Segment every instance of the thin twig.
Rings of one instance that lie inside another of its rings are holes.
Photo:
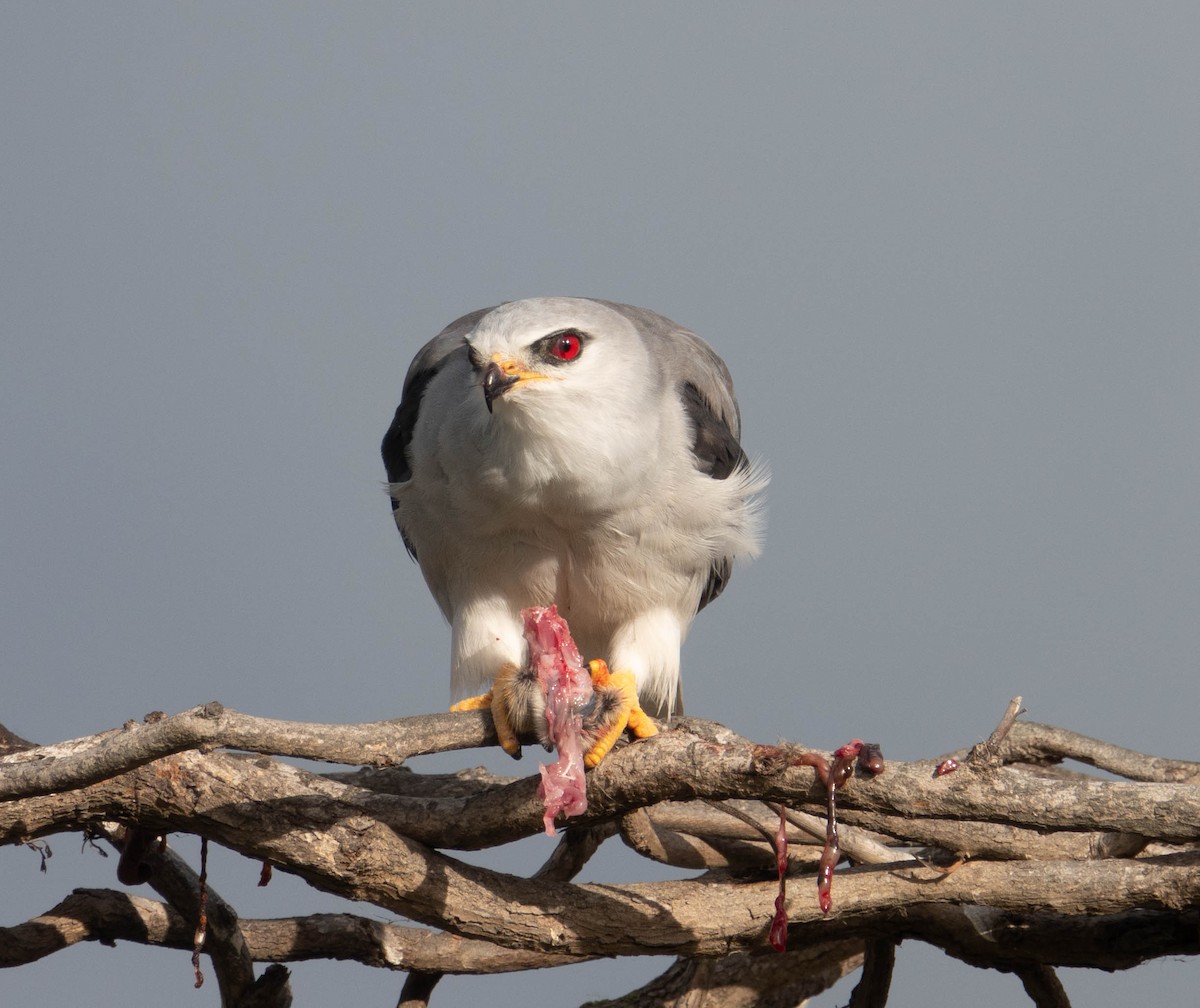
[[[1022,696],[1015,696],[1009,703],[999,723],[986,740],[972,747],[966,759],[977,766],[998,765],[1000,747],[1022,711]]]

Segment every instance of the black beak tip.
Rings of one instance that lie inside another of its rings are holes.
[[[492,413],[494,400],[505,393],[519,381],[518,376],[506,374],[499,365],[494,362],[490,362],[485,371],[482,385],[485,401],[488,411]]]

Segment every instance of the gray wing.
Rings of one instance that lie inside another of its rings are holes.
[[[715,479],[725,479],[750,463],[740,444],[740,416],[731,376],[725,363],[707,343],[690,331],[651,311],[613,302],[602,302],[633,321],[644,337],[658,343],[658,356],[668,381],[674,388],[692,427],[693,437],[691,449],[696,468]],[[721,594],[731,575],[731,561],[723,557],[713,564],[698,606],[698,611]]]
[[[424,393],[430,381],[455,354],[466,354],[466,336],[491,307],[472,312],[451,323],[419,351],[410,365],[403,385],[401,399],[391,424],[383,437],[381,452],[389,483],[405,483],[413,477],[408,451],[419,414]],[[406,548],[415,559],[415,549],[402,527],[400,531]],[[397,505],[393,499],[392,507],[395,512]]]

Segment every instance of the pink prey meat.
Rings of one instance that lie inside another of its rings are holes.
[[[544,824],[547,835],[555,836],[554,820],[561,811],[565,816],[579,815],[587,809],[582,726],[583,711],[593,700],[592,678],[572,638],[566,622],[559,614],[555,605],[523,609],[521,613],[529,649],[529,667],[536,675],[545,700],[546,734],[558,753],[558,761],[540,766],[541,780],[538,793],[544,804]]]

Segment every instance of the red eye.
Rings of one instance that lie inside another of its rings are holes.
[[[554,337],[549,349],[551,354],[559,360],[567,362],[572,361],[580,355],[582,348],[582,340],[578,333],[570,332],[564,332]]]

